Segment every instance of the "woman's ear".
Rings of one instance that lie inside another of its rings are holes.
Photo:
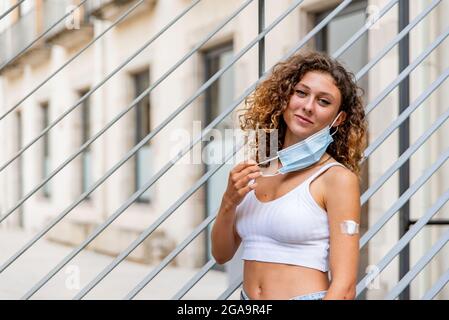
[[[341,111],[339,116],[338,117],[337,121],[335,122],[334,127],[341,126],[339,125],[343,124],[346,119],[347,115],[345,111]]]

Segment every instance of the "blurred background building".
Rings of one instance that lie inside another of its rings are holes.
[[[155,222],[207,172],[217,168],[216,161],[232,149],[233,137],[225,136],[226,129],[238,128],[237,115],[234,111],[216,126],[217,130],[207,136],[142,194],[131,198],[210,123],[234,103],[243,108],[237,100],[259,77],[259,51],[257,43],[196,98],[197,90],[237,56],[258,34],[259,0],[251,2],[159,84],[159,79],[246,1],[203,0],[158,37],[158,32],[195,1],[179,0],[25,0],[0,21],[0,113],[1,167],[0,176],[0,216],[8,216],[0,223],[0,233],[19,229],[35,235],[70,207],[68,214],[45,234],[46,241],[77,247],[118,210],[124,212],[87,245],[86,250],[116,257]],[[375,142],[399,117],[401,106],[416,102],[448,68],[449,44],[447,40],[449,1],[401,1],[408,6],[410,23],[426,10],[430,12],[408,32],[409,49],[406,55],[396,44],[359,79],[359,85],[365,89],[365,105],[377,104],[368,115],[370,143]],[[356,75],[398,36],[401,12],[397,1],[353,0],[309,40],[305,37],[344,1],[304,0],[264,37],[264,61],[266,71],[304,40],[304,46],[333,54],[357,32],[381,14],[385,6],[392,3],[391,8],[338,58]],[[401,132],[394,130],[368,157],[363,166],[362,192],[379,182],[378,189],[363,203],[362,234],[377,223],[397,202],[403,192],[421,178],[449,149],[447,120],[410,156],[409,161],[387,179],[380,180],[409,145],[413,145],[443,115],[448,112],[449,86],[443,81],[411,114]],[[233,161],[223,166],[184,202],[125,259],[147,265],[157,265],[205,219],[215,214],[226,186],[228,173]],[[415,221],[424,215],[449,188],[449,168],[445,157],[434,173],[411,195],[406,206],[410,221]],[[398,241],[401,232],[414,223],[401,227],[400,212],[395,213],[361,251],[360,279],[370,272]],[[409,299],[420,299],[449,268],[448,248],[444,247],[411,282]],[[169,263],[174,268],[200,268],[211,259],[209,234],[212,224]],[[447,229],[447,224],[427,224],[409,243],[409,268],[413,267],[431,248]],[[360,296],[367,299],[382,299],[399,282],[399,255],[382,271],[372,287]],[[96,183],[125,157],[139,143],[159,126],[187,100],[190,104],[146,143],[97,188]],[[399,74],[400,64],[411,65],[436,41],[442,37],[438,44],[409,74],[407,87],[394,86],[388,94],[382,95]],[[291,0],[265,0],[265,27],[267,27],[295,2]],[[34,189],[121,113],[134,104],[132,108],[38,190]],[[238,252],[235,258],[224,266],[213,266],[213,272],[225,275],[226,285],[240,276],[242,266]],[[449,217],[447,198],[433,219],[443,221]],[[15,5],[18,0],[0,0],[0,14]],[[59,122],[29,147],[30,143],[55,121]],[[449,289],[445,288],[437,295],[437,299],[449,299]],[[401,92],[409,93],[409,100],[400,100]],[[89,45],[87,49],[69,63],[65,63]],[[39,36],[38,41],[15,57]],[[11,211],[24,197],[29,197],[18,207]],[[217,298],[205,291],[204,298]],[[126,18],[114,23],[130,9]],[[27,149],[9,163],[23,148]]]

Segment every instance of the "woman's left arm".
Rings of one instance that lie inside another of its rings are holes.
[[[349,220],[360,224],[360,190],[358,177],[352,172],[345,168],[338,167],[331,171],[325,180],[326,185],[325,198],[325,203],[328,215],[330,237],[329,260],[329,266],[331,274],[331,281],[330,286],[324,300],[339,299],[350,300],[355,299],[356,291],[357,276],[359,264],[359,241],[360,237],[359,233],[345,232],[344,221]]]

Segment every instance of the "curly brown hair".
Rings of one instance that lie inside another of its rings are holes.
[[[245,99],[246,108],[242,109],[244,113],[238,116],[241,130],[264,130],[267,136],[272,129],[278,129],[278,150],[282,149],[287,126],[282,116],[283,112],[287,107],[296,85],[308,71],[317,71],[327,73],[333,77],[335,84],[340,91],[342,99],[339,111],[343,111],[347,114],[344,122],[339,126],[337,131],[333,136],[334,141],[328,146],[326,152],[339,162],[343,164],[360,178],[360,164],[367,141],[366,135],[367,125],[362,99],[364,92],[356,83],[354,74],[345,69],[341,63],[322,52],[312,51],[305,51],[296,54],[285,60],[276,64],[267,78],[258,84],[254,92]],[[269,139],[267,137],[265,150],[269,152]],[[258,150],[257,139],[254,148]],[[256,156],[257,162],[259,152]]]

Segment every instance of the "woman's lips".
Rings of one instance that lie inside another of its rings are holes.
[[[295,116],[298,120],[300,123],[305,124],[313,124],[312,122],[298,115],[295,115]]]

